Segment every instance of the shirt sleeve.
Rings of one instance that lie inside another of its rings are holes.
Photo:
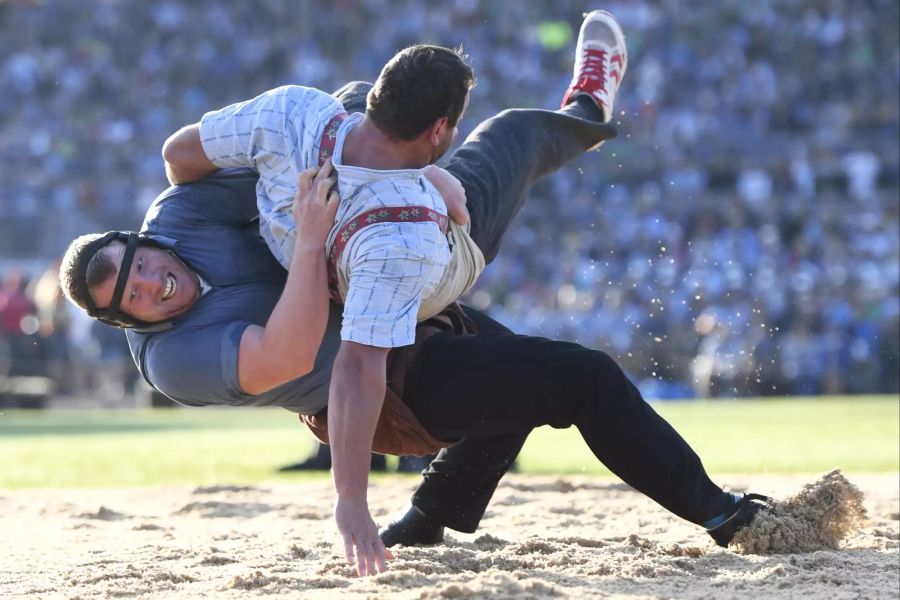
[[[140,362],[142,372],[148,382],[165,395],[183,404],[192,406],[225,405],[239,406],[254,403],[254,396],[242,392],[238,383],[237,364],[238,350],[241,337],[249,322],[233,322],[225,324],[169,332],[148,342]]]
[[[291,155],[300,154],[298,164],[305,164],[312,152],[311,144],[315,143],[323,119],[342,110],[340,103],[333,97],[317,89],[300,86],[283,86],[263,93],[255,98],[206,113],[200,121],[200,136],[204,151],[211,162],[220,168],[239,167],[251,168],[260,173],[270,172]]]
[[[439,228],[434,223],[385,223],[371,226],[357,234],[346,250],[351,254],[348,258],[349,284],[344,307],[341,339],[375,347],[389,348],[411,345],[415,340],[415,329],[423,292],[429,287],[433,287],[440,276],[441,265],[435,262],[433,248],[439,243],[441,234]]]
[[[196,238],[198,228],[219,226],[244,227],[259,217],[256,195],[257,173],[247,169],[227,169],[217,171],[205,178],[194,182],[169,187],[156,198],[147,211],[141,231],[147,233],[165,232],[169,237]]]

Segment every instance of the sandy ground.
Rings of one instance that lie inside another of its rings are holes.
[[[615,480],[602,478],[510,476],[502,483],[479,532],[470,536],[449,531],[445,545],[429,548],[398,548],[389,572],[367,579],[356,578],[339,556],[330,515],[330,482],[275,483],[256,486],[178,487],[120,490],[0,490],[0,598],[73,598],[138,597],[173,598],[396,598],[400,599],[609,597],[614,598],[900,598],[900,496],[898,474],[853,475],[848,478],[863,492],[868,517],[851,529],[839,549],[789,554],[758,555],[718,549],[700,529],[677,519]],[[369,500],[379,523],[403,505],[417,480],[398,477],[376,481]],[[817,477],[740,476],[718,478],[733,489],[744,489],[787,497]]]

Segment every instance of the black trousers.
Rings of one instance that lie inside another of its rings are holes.
[[[469,533],[475,530],[501,477],[506,473],[533,428],[546,424],[558,428],[576,427],[595,456],[624,481],[683,519],[699,524],[725,511],[732,500],[709,479],[698,456],[678,433],[648,405],[614,360],[604,353],[575,344],[514,334],[492,319],[470,310],[482,333],[467,336],[437,335],[425,343],[406,378],[404,400],[434,437],[464,440],[439,454],[428,469],[411,502],[430,517],[451,528]],[[540,176],[553,171],[610,135],[608,127],[590,120],[576,104],[563,111],[508,110],[479,126],[451,159],[447,167],[465,186],[472,225],[471,234],[489,262],[495,257],[506,229],[521,207],[529,186]]]
[[[407,373],[403,398],[426,429],[437,438],[463,440],[440,453],[426,471],[411,503],[444,526],[466,532],[475,531],[498,483],[509,468],[533,428],[544,425],[560,428],[576,426],[597,458],[624,481],[680,517],[698,524],[723,512],[731,499],[709,479],[698,456],[667,422],[652,410],[615,362],[606,354],[576,344],[514,334],[485,315],[469,310],[481,333],[474,335],[439,334],[426,341]],[[590,120],[590,112],[574,103],[563,111],[508,110],[481,124],[451,158],[447,167],[464,185],[472,224],[470,233],[489,261],[495,257],[505,231],[523,204],[527,190],[536,178],[558,168],[611,135],[609,126]],[[359,104],[369,85],[356,82],[335,93],[349,110]]]
[[[725,511],[731,499],[708,478],[699,458],[682,437],[648,405],[614,360],[606,354],[577,344],[503,332],[499,323],[485,324],[487,318],[479,314],[475,320],[488,332],[465,336],[439,334],[426,342],[406,378],[405,400],[425,428],[435,437],[464,440],[440,453],[424,473],[424,478],[413,497],[412,504],[443,525],[465,532],[474,532],[499,481],[514,460],[531,430],[543,424],[558,428],[577,427],[594,456],[622,480],[683,519],[699,524]]]

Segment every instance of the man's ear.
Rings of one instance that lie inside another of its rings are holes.
[[[438,119],[434,122],[429,130],[429,140],[432,145],[437,146],[441,144],[447,132],[449,125],[449,119],[445,116]]]

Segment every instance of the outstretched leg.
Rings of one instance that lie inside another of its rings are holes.
[[[512,466],[531,430],[521,432],[465,437],[452,447],[442,450],[423,473],[423,479],[412,497],[411,506],[379,532],[386,546],[439,543],[442,539],[444,526],[467,533],[475,531],[500,480]],[[512,334],[509,329],[486,315],[468,307],[463,307],[468,317],[479,331]]]
[[[682,518],[701,525],[731,509],[735,499],[711,482],[700,460],[683,438],[645,402],[637,390],[609,355],[574,344],[527,336],[489,333],[469,336],[437,335],[426,342],[412,366],[406,381],[405,400],[422,424],[434,436],[448,438],[515,435],[542,425],[564,428],[575,425],[596,457],[622,480]],[[435,507],[428,514],[442,520],[457,507]]]
[[[556,111],[533,109],[513,109],[504,111],[480,124],[452,156],[446,168],[461,182],[465,190],[471,221],[470,235],[489,263],[495,258],[506,230],[522,206],[528,189],[538,178],[557,169],[616,135],[616,129],[609,123],[616,95],[627,65],[624,35],[613,17],[602,11],[594,11],[587,16],[581,28],[576,49],[574,78],[563,99],[563,108]],[[334,93],[349,113],[365,111],[367,93],[373,85],[365,82],[350,82]]]
[[[533,109],[518,109],[506,110],[480,124],[451,158],[447,168],[462,184],[466,192],[468,209],[471,217],[471,236],[489,262],[495,258],[504,234],[523,204],[528,188],[540,177],[558,169],[589,149],[616,135],[615,128],[603,122],[605,113],[586,96],[578,96],[564,108],[557,111]],[[347,84],[333,93],[349,112],[365,112],[366,95],[373,84],[356,80]]]
[[[453,156],[447,169],[461,181],[466,191],[471,221],[471,235],[489,263],[495,258],[505,231],[522,206],[528,187],[539,177],[559,168],[587,150],[595,148],[616,134],[615,129],[606,123],[610,120],[619,86],[627,68],[627,51],[624,34],[613,16],[605,11],[594,11],[585,16],[576,45],[573,80],[563,97],[563,108],[558,111],[534,110],[515,110],[505,111],[480,125]]]
[[[463,185],[471,218],[471,237],[483,252],[487,263],[495,258],[506,230],[522,206],[528,189],[538,178],[561,167],[601,141],[614,137],[615,131],[611,125],[586,118],[591,112],[576,104],[562,110],[514,109],[505,111],[482,123],[453,155],[447,168]]]

